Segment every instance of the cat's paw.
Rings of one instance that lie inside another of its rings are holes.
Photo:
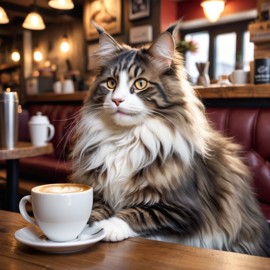
[[[138,235],[137,233],[133,231],[127,223],[121,219],[116,217],[112,217],[112,218],[106,220],[102,220],[94,223],[94,225],[100,226],[101,227],[105,230],[106,234],[106,236],[103,240],[107,241],[111,241],[114,242],[123,240],[128,238],[129,237],[134,237]]]

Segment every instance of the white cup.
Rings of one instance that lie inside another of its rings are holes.
[[[62,93],[62,85],[61,81],[57,81],[53,83],[53,89],[54,93],[58,94]]]
[[[75,89],[74,90],[74,85],[73,81],[69,79],[70,80],[64,80],[63,85],[63,93],[74,93]]]
[[[48,141],[50,141],[53,137],[55,133],[55,131],[54,126],[50,124],[48,119],[47,116],[43,116],[40,111],[34,116],[32,116],[28,124],[29,126],[30,135],[32,143],[35,146],[42,146],[46,145]]]
[[[31,195],[25,196],[20,200],[19,207],[20,212],[24,219],[30,223],[37,225],[41,229],[48,239],[52,241],[59,242],[71,241],[77,238],[79,234],[83,231],[90,217],[93,203],[93,188],[89,186],[81,184],[61,183],[63,184],[50,184],[34,187],[31,191]],[[34,217],[29,216],[26,209],[26,203],[30,203],[32,206]]]
[[[240,70],[234,70],[229,76],[230,81],[234,84],[245,84],[249,82],[249,73],[248,71]]]

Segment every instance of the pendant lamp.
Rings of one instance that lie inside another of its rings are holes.
[[[1,6],[0,9],[0,24],[5,24],[9,23],[9,19],[5,11]]]
[[[224,10],[225,6],[225,0],[206,0],[201,2],[201,5],[203,9],[205,15],[207,19],[211,22],[215,22],[219,19],[221,15]]]
[[[25,19],[22,26],[27,29],[32,30],[41,30],[45,29],[45,25],[42,18],[38,12],[37,11],[37,6],[36,4],[37,0],[34,0],[34,6],[33,11],[28,14]]]
[[[73,4],[72,0],[50,0],[48,4],[51,7],[56,9],[65,10],[69,10],[74,8],[74,4]]]

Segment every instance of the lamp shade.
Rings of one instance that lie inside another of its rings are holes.
[[[56,9],[65,10],[69,10],[74,8],[74,4],[73,4],[72,0],[50,0],[48,4],[51,7]]]
[[[1,6],[0,9],[0,24],[4,24],[9,23],[9,19],[5,11]]]
[[[223,0],[206,0],[201,3],[201,5],[203,8],[204,13],[207,18],[210,22],[216,22],[219,18],[224,10],[225,6],[225,1]]]
[[[38,13],[33,11],[28,14],[25,19],[22,26],[27,29],[34,30],[41,30],[45,29],[45,25],[42,18]]]

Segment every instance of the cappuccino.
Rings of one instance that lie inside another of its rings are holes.
[[[86,185],[80,184],[69,184],[63,183],[65,184],[50,184],[46,185],[38,186],[33,189],[33,191],[41,193],[62,194],[82,192],[90,189],[91,187]]]
[[[64,183],[56,183],[54,184],[50,184],[34,187],[31,191],[31,195],[24,196],[19,203],[19,209],[22,216],[29,222],[36,225],[41,229],[48,239],[58,242],[71,241],[75,239],[84,229],[90,217],[93,203],[93,188],[87,185],[82,184]],[[32,204],[34,218],[28,214],[26,204]]]

